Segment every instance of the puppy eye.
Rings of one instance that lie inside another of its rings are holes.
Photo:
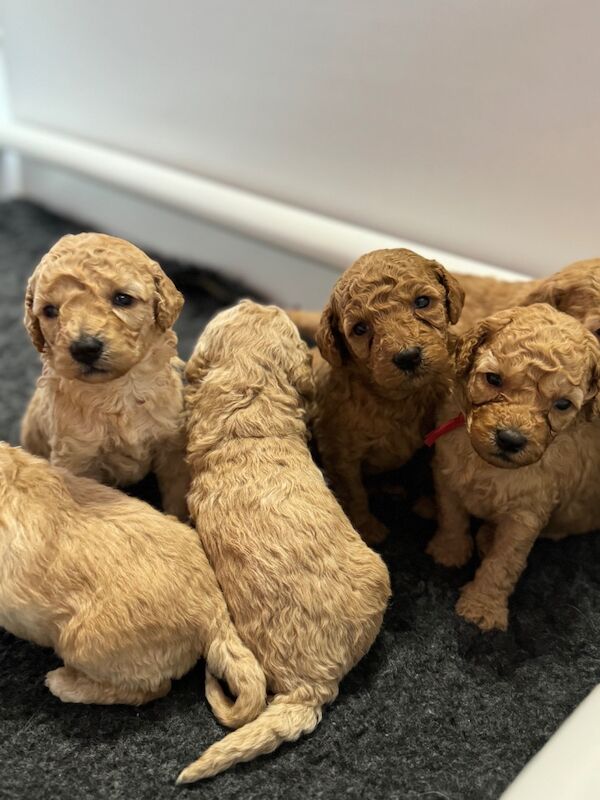
[[[498,387],[502,386],[502,378],[499,374],[491,372],[487,372],[486,375],[486,379],[487,383],[493,386]]]
[[[430,304],[430,298],[426,296],[418,296],[414,301],[415,308],[420,309],[428,307]]]
[[[58,307],[54,305],[49,304],[44,306],[42,310],[43,315],[48,318],[56,318],[59,313]]]
[[[352,329],[352,333],[357,336],[361,336],[368,332],[369,328],[368,324],[365,322],[359,322],[354,325]]]
[[[114,306],[123,307],[127,307],[132,305],[134,301],[133,297],[125,293],[118,292],[114,294],[112,301]]]
[[[566,398],[559,398],[553,404],[556,409],[560,411],[565,411],[569,409],[572,405],[571,401]]]

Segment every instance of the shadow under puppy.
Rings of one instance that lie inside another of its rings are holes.
[[[28,282],[25,305],[25,325],[34,344],[42,354],[43,372],[22,423],[21,441],[27,450],[75,473],[112,485],[124,486],[136,483],[151,471],[156,472],[165,511],[184,519],[187,515],[185,499],[188,484],[184,438],[182,364],[177,357],[177,336],[171,328],[181,309],[184,299],[157,263],[136,247],[122,239],[95,233],[63,236],[42,259]]]
[[[438,439],[433,464],[439,525],[427,551],[439,563],[453,568],[467,563],[474,547],[469,531],[469,514],[485,520],[477,538],[482,561],[473,581],[462,588],[456,612],[485,630],[508,628],[508,600],[526,564],[532,546],[539,535],[556,539],[597,529],[600,516],[600,492],[597,485],[600,468],[600,422],[590,418],[598,413],[600,347],[595,337],[576,320],[544,304],[514,308],[485,319],[458,340],[456,354],[456,386],[453,398],[440,409],[440,422],[455,418],[458,427]]]
[[[139,501],[91,480],[76,476],[22,450],[2,443],[0,447],[0,625],[20,637],[54,649],[65,665],[48,673],[46,683],[51,692],[65,702],[139,705],[168,694],[172,679],[181,677],[194,666],[200,656],[206,658],[207,674],[224,678],[238,699],[223,715],[218,707],[213,708],[219,721],[234,727],[254,719],[266,704],[265,676],[255,658],[238,637],[215,577],[194,530]]]
[[[425,434],[433,427],[437,405],[449,390],[451,372],[449,353],[451,346],[449,327],[459,319],[464,297],[458,282],[438,263],[405,249],[377,250],[362,256],[340,277],[322,314],[316,340],[323,359],[315,359],[316,398],[313,429],[325,472],[334,492],[356,528],[368,543],[381,542],[387,534],[387,528],[370,513],[367,491],[363,484],[363,473],[380,473],[399,468],[422,446]],[[294,320],[299,321],[298,313],[290,312]]]
[[[210,775],[240,761],[247,761],[313,730],[321,719],[322,707],[336,698],[340,680],[367,652],[378,633],[391,591],[388,572],[381,558],[364,544],[349,522],[313,462],[307,445],[306,406],[314,393],[309,355],[294,326],[282,310],[246,301],[217,315],[206,327],[187,366],[188,458],[193,476],[187,502],[241,638],[253,650],[267,677],[267,688],[275,696],[266,710],[254,721],[214,745],[180,776],[185,781]],[[222,692],[213,680],[212,704]]]

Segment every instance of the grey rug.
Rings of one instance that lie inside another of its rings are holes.
[[[423,551],[433,526],[414,517],[397,497],[377,497],[374,509],[394,530],[382,552],[391,570],[394,593],[381,636],[369,655],[344,681],[339,698],[314,733],[263,758],[185,790],[172,785],[179,770],[225,732],[212,717],[203,697],[203,672],[200,666],[175,685],[170,695],[143,708],[67,706],[50,695],[43,685],[44,673],[59,663],[53,653],[19,640],[0,630],[0,798],[106,798],[112,800],[171,798],[189,792],[207,800],[230,798],[388,798],[398,800],[475,800],[496,798],[600,678],[600,538],[597,534],[537,545],[511,604],[511,627],[507,634],[482,635],[453,614],[458,587],[471,576],[476,564],[455,573],[434,567]],[[19,420],[39,371],[39,358],[24,333],[21,318],[25,280],[41,255],[61,234],[89,229],[24,202],[0,204],[0,438],[17,444]],[[211,314],[249,292],[217,274],[157,256],[187,297],[186,309],[178,326],[184,356]],[[401,475],[414,492],[428,478],[425,458]],[[153,499],[151,485],[141,491]]]

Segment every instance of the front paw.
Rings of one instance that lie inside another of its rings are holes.
[[[478,626],[482,631],[487,632],[494,630],[506,631],[508,627],[508,605],[507,600],[496,596],[485,594],[476,588],[475,584],[471,582],[462,587],[460,597],[456,605],[456,612],[462,617]]]
[[[365,542],[370,545],[379,544],[383,542],[387,537],[388,531],[387,527],[371,514],[367,517],[360,521],[356,526],[358,531]]]
[[[439,530],[430,541],[426,549],[427,554],[431,556],[437,564],[450,568],[456,568],[464,566],[470,560],[473,549],[473,542],[471,536],[467,534],[459,537],[450,537],[441,535]]]

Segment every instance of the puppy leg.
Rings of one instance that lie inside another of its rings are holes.
[[[47,432],[43,423],[44,416],[41,407],[40,395],[37,390],[32,398],[21,423],[21,431],[20,438],[22,446],[29,452],[34,455],[48,459],[50,458],[51,449]]]
[[[189,516],[186,499],[190,482],[189,469],[184,456],[184,446],[174,448],[168,448],[158,452],[155,460],[154,469],[160,490],[164,512],[175,516],[185,522]]]
[[[498,521],[491,542],[491,546],[473,580],[461,589],[461,596],[456,605],[457,613],[477,625],[484,631],[495,629],[506,630],[508,625],[508,599],[525,567],[529,553],[544,524],[529,514],[522,514],[518,518],[512,517]]]
[[[492,546],[495,528],[495,524],[488,522],[483,522],[476,534],[476,541],[477,551],[480,558],[482,560],[487,556],[490,551]]]
[[[458,496],[446,485],[442,477],[434,472],[434,476],[436,487],[436,502],[438,514],[438,529],[428,545],[426,551],[438,564],[448,567],[460,567],[467,563],[472,555],[473,543],[469,530],[469,515]]]
[[[83,673],[69,666],[65,666],[51,671],[47,673],[45,682],[50,692],[65,702],[89,704],[113,704],[140,705],[164,696],[170,691],[171,683],[169,679],[164,680],[153,690],[139,688],[121,687],[98,682]]]
[[[367,544],[375,544],[380,543],[388,536],[388,529],[369,510],[369,500],[367,492],[363,484],[360,461],[354,461],[340,460],[330,466],[324,457],[325,470],[330,482],[331,488],[354,526]]]

